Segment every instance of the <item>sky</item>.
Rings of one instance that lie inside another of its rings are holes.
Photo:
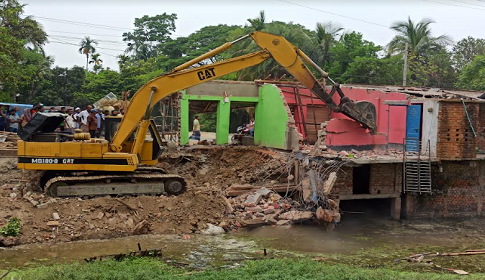
[[[175,37],[188,35],[204,26],[221,24],[236,25],[245,25],[248,18],[256,18],[263,9],[268,22],[278,21],[299,23],[310,29],[314,29],[317,22],[329,22],[336,23],[348,30],[361,32],[366,40],[370,40],[379,45],[384,46],[396,35],[389,27],[393,22],[405,20],[410,16],[413,20],[418,21],[424,18],[430,18],[436,22],[431,26],[434,36],[446,34],[456,42],[465,37],[485,38],[485,0],[375,0],[371,1],[343,0],[247,0],[240,1],[222,0],[180,0],[176,1],[158,0],[85,0],[81,1],[65,0],[18,0],[25,5],[25,15],[31,15],[40,22],[49,36],[50,41],[45,47],[46,54],[55,58],[55,65],[66,67],[77,65],[85,67],[85,56],[78,53],[79,43],[85,35],[100,41],[97,49],[103,60],[103,66],[118,70],[116,55],[122,55],[127,46],[122,40],[122,34],[133,28],[134,19],[147,15],[152,16],[166,12],[177,14]]]

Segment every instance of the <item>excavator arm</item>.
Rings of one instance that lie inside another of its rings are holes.
[[[253,32],[232,42],[227,43],[207,53],[177,67],[170,72],[153,79],[139,89],[133,97],[110,146],[110,150],[114,152],[121,151],[123,143],[127,140],[134,130],[138,128],[136,144],[133,152],[138,153],[142,139],[146,133],[148,125],[143,124],[142,120],[147,121],[150,116],[152,107],[159,101],[170,94],[207,81],[259,64],[272,57],[294,77],[313,92],[333,110],[344,114],[360,123],[364,128],[368,128],[372,134],[376,132],[376,114],[375,107],[372,103],[364,101],[358,102],[353,102],[343,94],[338,84],[332,81],[325,72],[300,50],[282,37],[262,32]],[[239,42],[250,37],[262,50],[245,55],[203,66],[191,68],[190,67],[227,49]],[[305,62],[323,76],[331,81],[333,85],[331,94],[327,93],[326,89],[311,72]],[[340,104],[338,105],[332,100],[332,94],[336,91],[340,96]]]

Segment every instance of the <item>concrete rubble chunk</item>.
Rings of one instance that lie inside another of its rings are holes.
[[[0,247],[9,247],[14,246],[20,244],[20,239],[16,237],[6,237],[0,236]]]
[[[60,217],[58,213],[54,212],[53,214],[52,212],[52,218],[55,220],[60,220]]]
[[[216,235],[225,233],[225,230],[221,227],[213,225],[214,224],[207,223],[208,228],[201,231],[202,234],[209,235]]]
[[[17,193],[11,193],[8,195],[12,198],[16,198],[17,197]]]
[[[240,222],[241,226],[246,227],[255,227],[267,224],[263,218],[254,218],[252,219],[244,220]]]
[[[54,227],[58,227],[60,226],[60,222],[58,221],[48,221],[47,224],[47,226]]]
[[[276,224],[277,226],[281,226],[288,225],[292,222],[289,220],[279,220]]]
[[[313,212],[309,211],[290,211],[285,213],[284,213],[279,216],[279,219],[284,220],[289,220],[293,222],[299,222],[311,219],[312,217],[313,219]]]
[[[145,220],[143,220],[137,224],[133,230],[133,235],[138,235],[147,233],[149,229],[149,223]]]
[[[331,190],[332,190],[337,179],[337,177],[336,172],[331,172],[327,180],[325,181],[324,186],[324,191],[323,191],[325,196],[329,194],[330,194]]]
[[[260,193],[255,193],[250,195],[246,198],[245,205],[248,206],[256,206],[260,202],[262,198],[262,194]]]
[[[97,216],[98,219],[102,219],[104,216],[105,215],[104,212],[99,212]]]
[[[265,187],[263,187],[261,188],[255,193],[260,194],[264,197],[266,197],[271,193],[273,192]]]
[[[253,213],[263,212],[263,208],[260,207],[260,206],[257,206],[253,207],[246,207],[245,210]]]

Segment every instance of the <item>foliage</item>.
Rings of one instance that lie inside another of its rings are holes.
[[[461,40],[456,43],[453,47],[453,63],[457,70],[461,70],[468,64],[473,61],[474,58],[478,55],[485,55],[485,39],[477,39],[470,36]]]
[[[316,32],[316,38],[318,46],[317,50],[319,51],[317,59],[315,62],[324,68],[329,60],[330,60],[328,54],[331,47],[338,41],[337,38],[340,37],[343,28],[331,22],[322,23],[318,22],[316,25],[315,34]]]
[[[0,234],[2,234],[4,236],[10,236],[15,237],[19,236],[21,229],[21,222],[19,218],[14,217],[10,219],[9,218],[8,224],[3,227],[0,230]]]
[[[84,54],[86,57],[86,71],[88,71],[88,67],[89,55],[96,52],[95,45],[99,44],[98,43],[97,41],[92,39],[88,36],[86,36],[81,42],[80,44],[79,53]]]
[[[388,51],[390,54],[403,53],[405,49],[405,44],[408,43],[408,51],[418,56],[428,49],[438,48],[446,45],[450,43],[451,39],[445,35],[441,35],[437,37],[433,37],[429,26],[435,21],[428,19],[423,19],[415,24],[409,16],[407,21],[398,21],[392,24],[391,29],[397,32],[397,34],[388,45]]]
[[[91,61],[90,59],[89,64],[93,63],[94,64],[93,69],[94,73],[98,73],[99,71],[103,69],[102,64],[103,60],[101,59],[100,58],[100,54],[98,53],[91,55]]]
[[[456,72],[452,65],[451,58],[451,54],[445,49],[438,50],[429,50],[420,56],[413,55],[409,57],[410,84],[416,86],[420,86],[444,88],[452,88],[456,81]]]
[[[127,32],[123,33],[123,41],[128,43],[127,53],[133,53],[135,60],[146,60],[158,56],[160,53],[159,48],[164,44],[170,40],[170,36],[175,30],[175,21],[177,18],[177,14],[171,14],[163,13],[163,14],[150,17],[151,16],[146,15],[140,18],[135,18],[135,23],[134,21],[135,28],[133,32]]]
[[[121,94],[123,88],[121,85],[120,75],[117,71],[109,70],[101,70],[98,74],[94,73],[89,73],[83,85],[82,89],[82,93],[75,93],[75,97],[74,101],[78,104],[85,105],[89,104],[102,98],[107,94],[111,92]]]
[[[349,66],[356,58],[360,57],[377,58],[377,52],[381,50],[381,46],[377,46],[373,43],[369,41],[363,39],[362,33],[352,32],[342,35],[341,39],[336,43],[334,47],[330,49],[329,54],[331,57],[331,62],[330,60],[328,71],[333,79],[340,80],[346,71]]]
[[[357,267],[341,264],[332,265],[313,261],[308,259],[270,259],[245,262],[242,266],[232,269],[209,269],[201,271],[188,271],[184,269],[174,268],[159,260],[146,258],[128,259],[119,262],[111,260],[88,263],[78,263],[49,266],[42,266],[35,268],[30,268],[10,273],[8,276],[18,279],[37,279],[41,280],[60,279],[149,279],[209,279],[213,280],[250,279],[343,279],[411,279],[445,279],[460,279],[460,276],[447,273],[420,272],[407,272],[382,268],[369,268]],[[466,279],[483,279],[484,275],[479,273],[468,275]]]
[[[365,84],[386,85],[399,85],[402,81],[402,74],[403,60],[401,55],[397,55],[387,58],[379,58],[374,56],[366,57],[356,57],[349,65],[347,69],[342,76],[342,82],[347,83]]]
[[[19,4],[17,0],[5,0],[0,2],[0,95],[0,99],[6,101],[14,101],[16,95],[19,91],[19,84],[26,80],[26,73],[37,73],[37,71],[30,71],[33,69],[24,70],[25,65],[31,66],[23,60],[29,53],[25,50],[42,53],[42,45],[47,41],[47,36],[39,24],[30,17],[22,17],[24,5]]]
[[[208,112],[210,113],[205,113],[197,114],[198,117],[199,115],[199,121],[201,125],[201,130],[207,132],[216,132],[217,119],[217,115],[216,112]]]
[[[474,57],[473,61],[464,67],[463,71],[460,74],[458,78],[457,87],[469,90],[474,90],[485,91],[485,55],[479,55]]]

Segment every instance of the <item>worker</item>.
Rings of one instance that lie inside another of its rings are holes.
[[[76,124],[74,128],[75,129],[81,128],[80,127],[80,114],[81,110],[80,107],[76,107],[74,110],[73,115],[74,120]]]
[[[90,113],[87,118],[87,124],[88,130],[92,139],[96,137],[97,127],[96,111],[94,110],[90,110]]]
[[[254,137],[254,131],[255,119],[253,117],[250,119],[250,123],[246,126],[249,130],[249,133],[251,137]]]
[[[200,126],[201,128],[200,122],[199,124],[198,116],[196,116],[194,117],[193,126],[193,132],[191,136],[190,135],[190,139],[196,140],[200,141],[201,137]]]
[[[89,132],[88,123],[88,118],[91,114],[92,109],[92,105],[87,105],[86,110],[81,111],[79,115],[80,119],[80,127],[83,132]]]
[[[70,132],[68,133],[74,134],[74,129],[76,128],[77,124],[75,118],[73,114],[73,109],[68,109],[67,111],[67,115],[68,115],[65,119],[65,131]]]
[[[0,131],[5,131],[7,126],[7,121],[8,117],[3,105],[0,105]]]
[[[35,109],[31,108],[27,108],[23,110],[25,111],[24,112],[21,117],[21,126],[23,127],[31,120],[33,115],[32,111]]]
[[[18,132],[18,131],[20,120],[19,116],[17,115],[15,110],[11,110],[8,117],[9,123],[8,131],[11,132]]]
[[[63,121],[59,126],[59,128],[61,132],[65,131],[65,121]],[[60,109],[60,113],[65,114],[66,114],[66,109],[65,107],[61,107]]]
[[[97,112],[95,116],[97,120],[97,125],[96,136],[98,139],[101,135],[101,133],[104,121],[105,116],[103,112],[103,111],[99,110],[101,111]]]

